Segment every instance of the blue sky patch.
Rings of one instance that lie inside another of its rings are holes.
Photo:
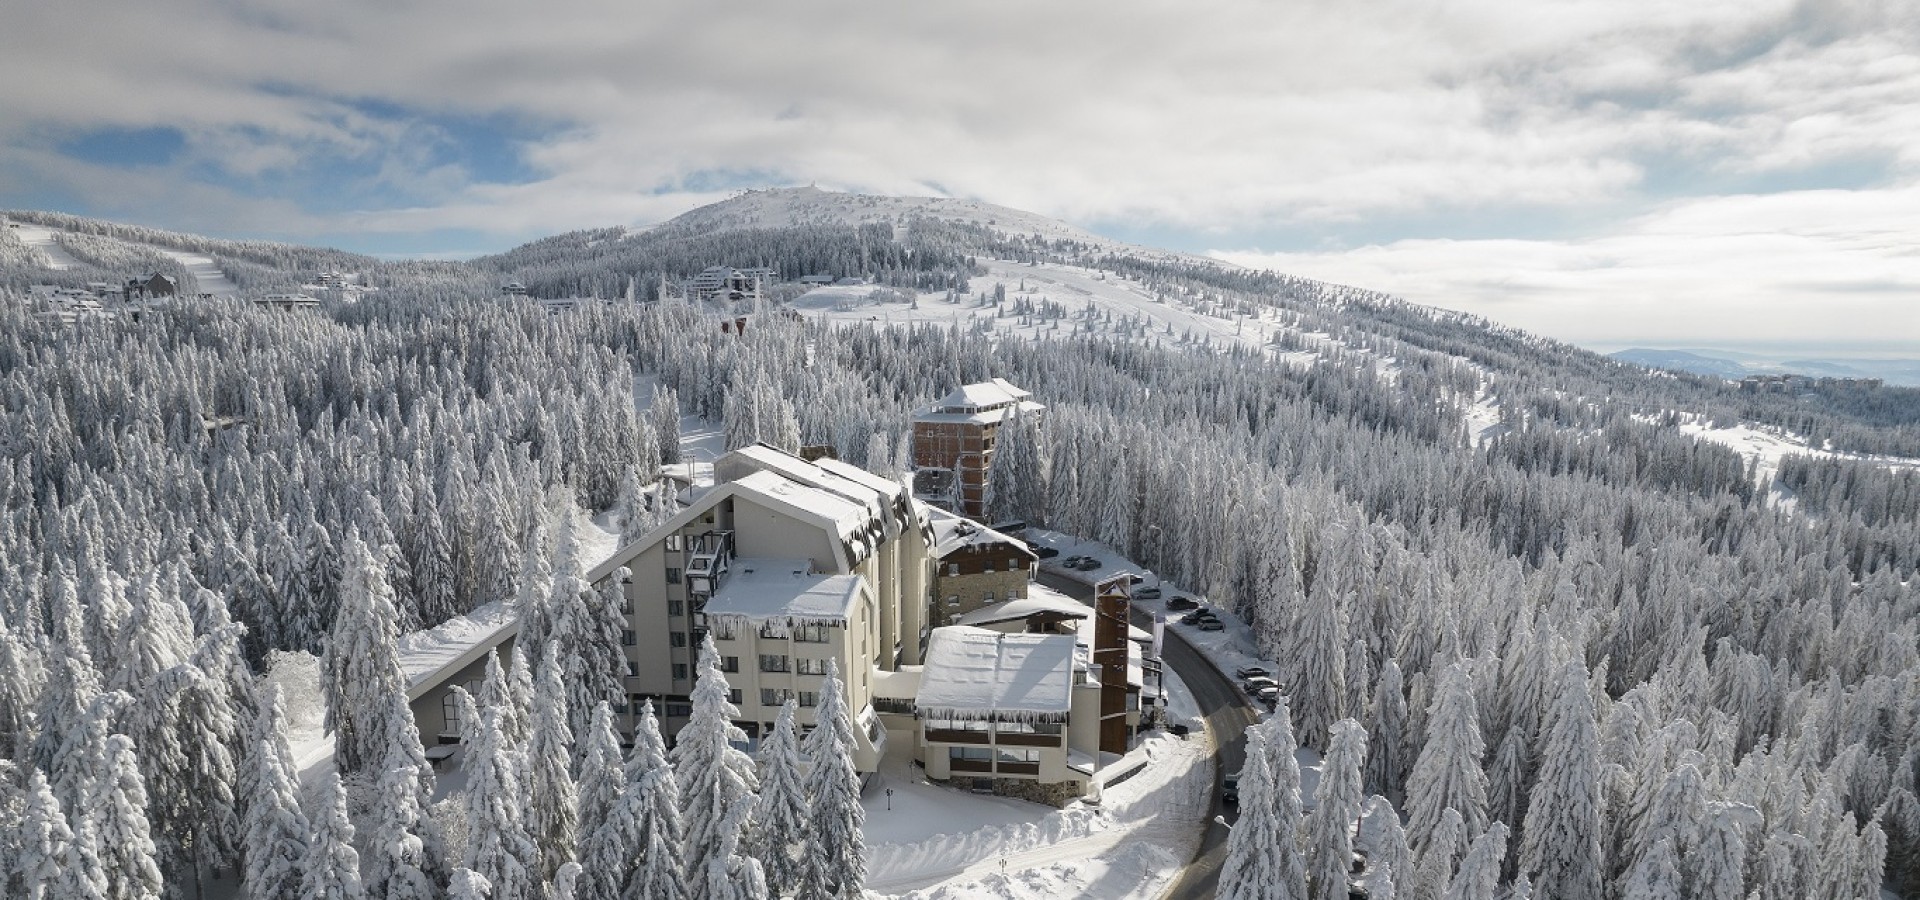
[[[81,161],[101,165],[126,168],[164,165],[173,161],[185,147],[185,137],[179,130],[171,127],[129,128],[109,127],[95,130],[60,142],[56,148],[61,155]]]

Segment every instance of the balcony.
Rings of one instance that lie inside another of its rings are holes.
[[[991,760],[956,759],[952,759],[949,763],[951,771],[958,772],[967,772],[991,774],[993,770],[993,764]]]
[[[981,731],[927,728],[926,733],[926,740],[930,743],[988,745],[992,742],[989,733]]]

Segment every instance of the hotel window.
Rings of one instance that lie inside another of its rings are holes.
[[[1035,763],[1040,761],[1040,751],[1036,749],[995,748],[999,761],[1005,763]]]
[[[824,675],[826,670],[826,660],[804,657],[795,657],[796,673],[802,675]]]
[[[950,595],[947,599],[947,605],[951,608],[957,608],[960,604],[960,598],[956,595]]]
[[[794,630],[794,640],[799,642],[816,643],[827,643],[829,626],[819,623],[802,625]]]
[[[730,640],[736,638],[736,620],[725,618],[711,619],[707,623],[715,640]]]
[[[951,746],[949,750],[950,760],[959,760],[987,761],[993,759],[993,750],[989,748],[962,746]]]
[[[621,642],[623,646],[634,646],[636,642],[636,636],[634,631],[630,629],[623,629],[622,632]]]
[[[677,533],[666,535],[665,542],[665,549],[669,551],[679,551],[683,549],[683,536]]]
[[[675,680],[685,680],[688,676],[688,669],[687,664],[681,663],[676,663],[672,665],[672,678]]]
[[[665,576],[667,584],[677,584],[681,583],[682,569],[668,566],[665,570]]]
[[[728,693],[728,698],[729,702],[738,706],[742,701],[742,690],[737,689],[730,689]]]
[[[983,597],[983,602],[987,604],[991,604],[995,602],[995,593],[992,591],[985,591]]]
[[[638,663],[630,660],[626,662],[626,673],[627,677],[639,677]]]
[[[682,632],[675,631],[670,633],[670,646],[677,648],[683,648],[687,646],[686,635]]]
[[[678,617],[684,615],[684,605],[683,601],[677,600],[667,600],[667,607],[668,614],[673,617]]]
[[[460,733],[459,705],[455,695],[450,692],[443,696],[443,716],[444,724],[442,734],[456,735]]]
[[[737,656],[722,656],[721,669],[724,673],[739,673],[739,662]]]
[[[621,594],[621,613],[624,615],[631,615],[633,612],[633,603],[631,597],[627,596],[623,591]]]
[[[759,672],[789,672],[788,656],[775,654],[760,654],[759,659]]]
[[[959,565],[955,563],[947,565],[947,575],[956,576],[959,574]]]
[[[998,570],[997,560],[991,559],[986,559],[983,564],[984,571],[989,572],[994,572]]]
[[[805,708],[812,708],[818,706],[818,693],[811,691],[799,691],[797,695],[798,706]]]
[[[670,718],[685,718],[690,716],[692,711],[692,705],[689,703],[681,703],[675,702],[663,704],[664,716]]]
[[[781,639],[789,636],[789,629],[782,623],[770,619],[761,624],[758,630],[759,637],[771,639]]]
[[[766,706],[780,706],[786,701],[788,693],[785,689],[761,688],[761,705]]]

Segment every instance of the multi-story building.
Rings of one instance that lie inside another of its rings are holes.
[[[1037,415],[1046,408],[1030,399],[1031,393],[997,377],[989,381],[959,387],[932,407],[916,415],[913,421],[912,448],[916,491],[930,502],[955,504],[957,513],[976,518],[983,518],[991,463],[1000,426],[1015,415]]]
[[[735,671],[726,673],[742,715],[737,722],[753,740],[771,726],[779,707],[762,699],[813,693],[826,659],[835,659],[847,689],[850,708],[865,735],[855,762],[871,771],[884,738],[870,708],[874,674],[920,661],[928,632],[927,605],[932,537],[921,513],[900,484],[828,458],[813,463],[760,444],[734,451],[715,463],[715,482],[671,519],[587,573],[598,584],[624,567],[628,617],[626,690],[632,700],[655,699],[665,732],[673,734],[688,720],[697,650],[711,632],[723,657],[733,657]],[[801,724],[810,724],[811,709],[802,709]]]

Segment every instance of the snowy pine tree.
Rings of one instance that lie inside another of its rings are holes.
[[[604,702],[596,706],[587,734],[582,739],[582,762],[576,789],[581,855],[583,859],[595,827],[605,820],[624,792],[626,784],[623,772],[623,759],[618,737],[613,729],[611,706]]]
[[[1246,760],[1240,780],[1240,816],[1228,838],[1227,860],[1222,868],[1217,896],[1223,900],[1303,900],[1308,896],[1307,865],[1296,838],[1300,822],[1299,769],[1292,752],[1296,748],[1284,697],[1279,707],[1266,721],[1246,730]]]
[[[863,836],[864,810],[859,801],[860,780],[853,763],[854,727],[836,661],[829,658],[820,687],[820,702],[815,712],[817,725],[807,738],[805,748],[809,767],[805,790],[812,805],[803,893],[813,896],[856,898],[863,895],[866,872]]]
[[[352,846],[355,830],[348,818],[345,793],[338,774],[329,773],[323,777],[313,801],[316,807],[310,820],[315,826],[307,841],[307,852],[302,862],[298,896],[301,900],[360,900],[364,895],[359,873],[359,856]]]
[[[1443,900],[1495,900],[1495,892],[1506,855],[1508,829],[1504,824],[1496,822],[1489,826],[1488,830],[1474,841],[1445,892]]]
[[[1368,731],[1370,743],[1365,773],[1365,789],[1371,793],[1382,795],[1398,806],[1404,805],[1404,787],[1410,760],[1407,748],[1408,713],[1400,669],[1396,660],[1390,658],[1382,665],[1369,711]]]
[[[243,888],[250,897],[292,897],[297,891],[312,829],[300,806],[297,779],[285,733],[281,690],[277,684],[266,687],[266,697],[254,724],[248,761],[253,770],[248,780],[251,795],[244,824],[245,866],[243,872]]]
[[[90,802],[101,849],[102,868],[106,878],[105,895],[110,900],[159,900],[164,888],[147,817],[147,796],[132,743],[125,735],[108,736],[105,743],[103,777],[95,782]]]
[[[1361,768],[1364,763],[1367,735],[1358,723],[1350,718],[1334,723],[1315,796],[1317,806],[1308,817],[1306,825],[1310,895],[1315,900],[1345,900],[1348,890],[1347,877],[1353,863],[1353,825],[1358,820],[1362,801]]]
[[[566,720],[567,706],[557,641],[547,644],[542,670],[535,687],[533,727],[527,751],[528,830],[541,851],[541,877],[550,881],[564,864],[574,860],[579,833],[576,785],[571,775],[572,733]]]
[[[377,785],[375,808],[376,821],[367,851],[368,869],[365,881],[366,894],[369,900],[437,900],[436,877],[442,870],[437,836],[433,830],[434,824],[419,803],[418,788],[420,780],[411,755],[404,746],[391,748]]]
[[[336,763],[343,774],[355,772],[384,760],[390,744],[418,736],[397,734],[391,698],[405,696],[407,682],[398,660],[396,645],[398,636],[392,590],[382,567],[364,541],[352,536],[347,539],[340,582],[341,605],[325,651],[326,677],[323,687],[327,703],[326,726],[334,734]]]
[[[1604,867],[1600,846],[1601,807],[1598,788],[1600,777],[1597,736],[1592,701],[1586,680],[1587,672],[1577,661],[1570,660],[1564,665],[1543,732],[1540,769],[1531,795],[1523,829],[1520,868],[1533,879],[1537,890],[1556,900],[1603,900]]]
[[[769,888],[779,897],[797,890],[810,840],[810,805],[806,787],[803,783],[801,756],[794,724],[796,703],[790,698],[782,707],[772,733],[763,740],[759,755],[760,801],[753,856],[761,860]]]
[[[1485,750],[1478,724],[1477,712],[1467,660],[1458,660],[1446,669],[1427,713],[1427,741],[1407,781],[1407,831],[1413,848],[1424,857],[1444,811],[1451,808],[1460,814],[1466,833],[1461,836],[1464,842],[1473,840],[1486,828],[1487,780],[1480,763]]]
[[[501,723],[501,710],[491,707],[482,710],[476,743],[466,749],[469,778],[467,801],[469,837],[463,858],[469,868],[486,879],[498,896],[535,899],[540,852],[527,833],[524,811],[525,783],[522,773],[522,755],[507,744]]]
[[[723,850],[725,815],[742,798],[757,790],[757,780],[751,758],[731,744],[745,741],[745,734],[732,723],[740,712],[728,699],[729,690],[712,637],[708,635],[700,648],[695,685],[691,695],[692,710],[687,724],[682,728],[670,757],[675,772],[687,776],[679,785],[681,822],[684,828],[684,863],[695,900],[717,900],[706,896],[706,874],[713,863],[724,860]]]

